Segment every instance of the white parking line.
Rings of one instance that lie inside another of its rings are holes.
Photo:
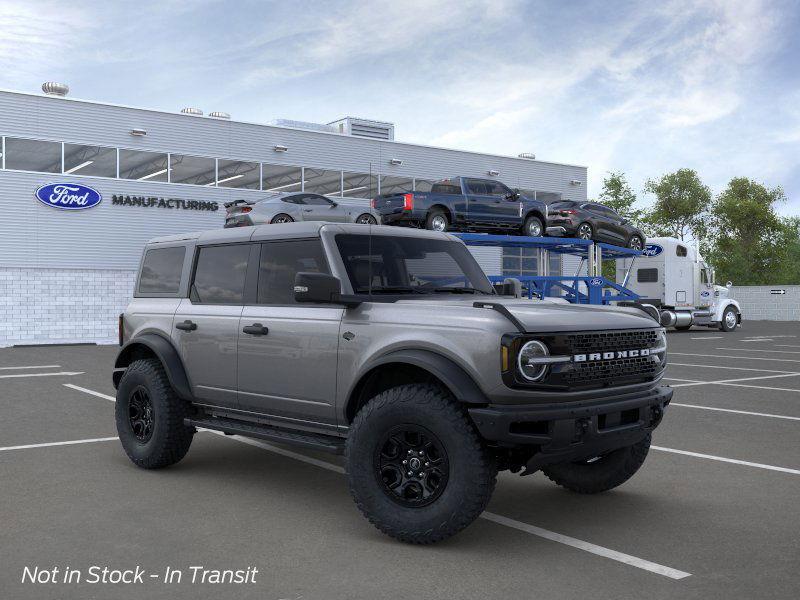
[[[764,464],[745,461],[723,457],[664,447],[651,445],[650,448],[655,450],[694,457],[740,465],[793,474],[800,475],[800,470],[783,467]]]
[[[574,538],[489,512],[484,512],[479,517],[487,520],[556,542],[560,543],[604,557],[673,579],[682,579],[690,576],[690,573],[668,567],[581,540]],[[274,446],[270,444],[249,438],[245,438],[238,436],[226,436],[220,432],[209,431],[229,439],[253,446],[329,470],[341,474],[346,473],[343,467]]]
[[[0,378],[19,378],[34,377],[57,376],[71,376],[84,374],[84,372],[52,372],[50,373],[32,373],[16,374],[0,375]]]
[[[789,362],[798,363],[800,360],[792,359],[765,358],[746,356],[715,355],[711,354],[706,354],[690,353],[669,351],[669,355],[694,356],[709,358],[745,359],[749,361],[752,360],[757,360],[777,362]],[[703,365],[707,367],[712,365]]]
[[[108,395],[92,390],[78,386],[73,384],[65,383],[64,386],[69,388],[111,401],[115,403],[115,397]]]
[[[723,385],[736,387],[751,388],[762,390],[766,390],[799,393],[800,389],[787,388],[771,387],[764,386],[743,384],[737,383],[722,383],[719,385]]]
[[[726,366],[714,365],[692,364],[668,362],[667,367],[672,366],[697,367],[719,369],[737,370],[748,371],[753,371],[769,373],[795,373],[792,371],[788,371],[765,369]]]
[[[32,366],[22,366],[4,367],[0,367],[0,370],[11,370],[34,369],[58,368],[62,366],[60,365],[36,365]]]
[[[35,444],[12,446],[4,447],[0,447],[0,451],[9,451],[27,449],[61,446],[82,444],[102,442],[118,440],[118,437],[106,437],[104,438],[98,438],[66,441]]]
[[[556,542],[623,563],[673,579],[680,580],[692,575],[689,573],[668,567],[630,555],[622,553],[584,541],[521,522],[489,512],[485,512],[480,516],[487,520]]]
[[[757,342],[760,342],[775,341],[771,338],[758,338],[756,339],[743,339],[739,341],[747,343]]]
[[[761,349],[754,349],[748,348],[744,349],[738,348],[714,348],[720,350],[726,350],[746,352],[776,353],[781,354],[800,354],[800,351],[769,350]]]
[[[762,413],[722,408],[672,402],[668,405],[671,407],[675,406],[722,412],[732,413],[746,415],[781,419],[788,420],[800,421],[800,417],[773,414],[769,413]]]
[[[782,344],[775,344],[776,347],[783,347],[800,348],[800,345]]]
[[[775,378],[779,378],[796,376],[800,376],[800,373],[791,373],[785,374],[768,375],[755,377],[731,379],[727,380],[705,381],[694,381],[687,383],[681,383],[670,386],[672,387],[682,387],[703,385],[724,384],[734,384],[739,382]]]
[[[721,339],[725,337],[726,336],[700,336],[698,337],[692,337],[689,339],[696,340],[717,339]]]

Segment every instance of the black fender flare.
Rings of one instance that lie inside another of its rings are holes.
[[[390,352],[369,363],[362,371],[348,394],[348,404],[352,399],[353,392],[369,373],[382,365],[394,363],[405,363],[422,369],[430,373],[442,382],[459,401],[471,404],[488,404],[488,399],[469,374],[461,367],[449,358],[430,350],[414,349],[404,349]]]
[[[532,207],[525,212],[522,219],[522,226],[525,222],[530,216],[535,216],[539,218],[542,223],[544,229],[546,230],[547,226],[547,220],[545,217],[543,212],[537,207]]]
[[[175,392],[181,399],[188,400],[192,398],[191,390],[185,368],[179,355],[171,341],[162,336],[155,333],[145,333],[128,341],[120,350],[115,360],[113,380],[115,388],[117,388],[125,368],[130,364],[137,348],[145,347],[155,355],[161,363],[165,370],[170,383]]]

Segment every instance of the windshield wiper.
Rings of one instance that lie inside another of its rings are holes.
[[[400,294],[404,293],[425,294],[426,292],[415,287],[405,286],[373,286],[372,288],[364,287],[358,288],[354,291],[359,294],[367,294],[371,293],[380,294],[391,294],[395,293]]]

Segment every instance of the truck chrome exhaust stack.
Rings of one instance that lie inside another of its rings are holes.
[[[662,327],[674,327],[678,321],[677,316],[675,312],[667,310],[663,310],[660,315],[660,323]]]

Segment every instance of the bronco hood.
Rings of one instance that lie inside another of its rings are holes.
[[[637,308],[610,306],[562,304],[521,300],[500,300],[497,304],[503,305],[524,327],[526,332],[547,332],[570,331],[634,329],[661,327],[658,323]]]

